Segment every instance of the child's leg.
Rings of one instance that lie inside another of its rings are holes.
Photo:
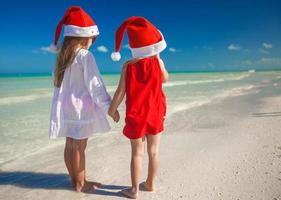
[[[66,137],[66,141],[64,153],[64,158],[65,164],[67,168],[70,178],[71,178],[72,186],[75,187],[75,176],[73,170],[73,158],[72,160],[73,156],[72,157],[73,153],[73,143],[72,145],[73,140],[72,138]]]
[[[123,194],[128,197],[133,198],[137,198],[139,190],[139,180],[141,175],[141,171],[142,159],[144,152],[144,139],[142,138],[138,139],[134,139],[130,140],[131,142],[131,167],[131,176],[132,188],[127,189],[122,191]]]
[[[82,191],[85,184],[85,151],[87,143],[87,139],[78,140],[74,139],[72,145],[73,143],[73,168],[75,176],[76,186],[75,184],[76,190],[76,191],[80,192]]]
[[[131,156],[131,174],[132,188],[136,190],[134,191],[138,191],[139,184],[139,180],[141,175],[142,162],[142,158],[144,153],[144,141],[142,137],[141,139],[137,139],[131,140],[131,151],[132,149]]]
[[[158,135],[147,135],[147,150],[149,158],[148,173],[148,175],[145,184],[145,189],[149,191],[153,191],[155,188],[155,178],[158,170],[159,164],[159,154],[160,138],[161,134],[156,134]]]

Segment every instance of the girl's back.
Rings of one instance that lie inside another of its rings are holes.
[[[51,138],[55,138],[59,136],[67,136],[79,139],[88,137],[95,132],[104,132],[109,130],[109,125],[105,113],[110,104],[111,99],[106,90],[95,61],[95,59],[92,53],[85,49],[80,49],[70,65],[65,71],[62,83],[60,87],[55,89],[51,113],[50,136]]]
[[[98,107],[95,108],[95,104],[94,103],[87,87],[87,84],[89,81],[85,75],[89,73],[87,67],[84,63],[88,59],[86,58],[91,56],[89,51],[84,49],[80,49],[72,62],[69,67],[65,70],[62,84],[59,90],[59,94],[61,105],[62,113],[65,121],[75,120],[85,121],[92,119],[97,111]],[[94,67],[93,63],[91,67]],[[91,65],[89,62],[88,65]]]
[[[135,62],[131,62],[127,63],[126,72],[126,125],[124,128],[124,133],[127,137],[132,138],[138,138],[142,135],[149,133],[150,134],[155,134],[161,132],[163,129],[163,123],[166,110],[165,97],[162,88],[162,74],[159,62],[157,56],[153,56],[147,58],[141,59]]]

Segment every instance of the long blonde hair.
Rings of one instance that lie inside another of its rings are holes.
[[[65,36],[61,47],[58,53],[56,61],[56,66],[54,74],[54,84],[56,87],[60,87],[63,79],[65,70],[68,68],[73,61],[76,55],[76,51],[79,46],[81,46],[81,48],[87,48],[88,43],[90,38],[88,37],[77,37]]]

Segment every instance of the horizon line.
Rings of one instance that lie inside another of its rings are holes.
[[[281,69],[248,69],[246,70],[197,70],[177,70],[167,71],[171,74],[176,74],[195,73],[216,73],[233,72],[248,72],[253,70],[256,72],[275,71],[281,71]],[[0,77],[2,78],[7,77],[18,77],[25,76],[25,77],[32,76],[30,77],[37,76],[52,76],[52,73],[46,72],[35,72],[19,73],[13,72],[15,73],[0,73]],[[102,75],[115,75],[120,74],[120,72],[101,72]]]

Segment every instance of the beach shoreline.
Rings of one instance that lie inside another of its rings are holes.
[[[227,98],[218,98],[211,102],[189,109],[171,114],[166,120],[166,130],[162,137],[160,158],[161,166],[157,180],[157,192],[153,193],[141,192],[141,199],[250,199],[281,199],[281,139],[280,130],[281,108],[281,93],[278,89],[280,83],[274,86],[270,83],[266,83],[261,86],[250,88],[249,92]],[[98,135],[90,139],[87,148],[87,176],[92,180],[101,182],[106,185],[94,194],[78,194],[71,190],[63,160],[63,145],[60,144],[48,149],[2,165],[0,175],[0,191],[2,199],[44,199],[52,197],[54,199],[75,199],[79,198],[112,199],[120,198],[119,190],[130,185],[130,176],[129,172],[130,152],[129,142],[121,133],[121,126],[113,128],[112,133],[105,135]],[[144,156],[142,181],[146,174],[147,156]]]

